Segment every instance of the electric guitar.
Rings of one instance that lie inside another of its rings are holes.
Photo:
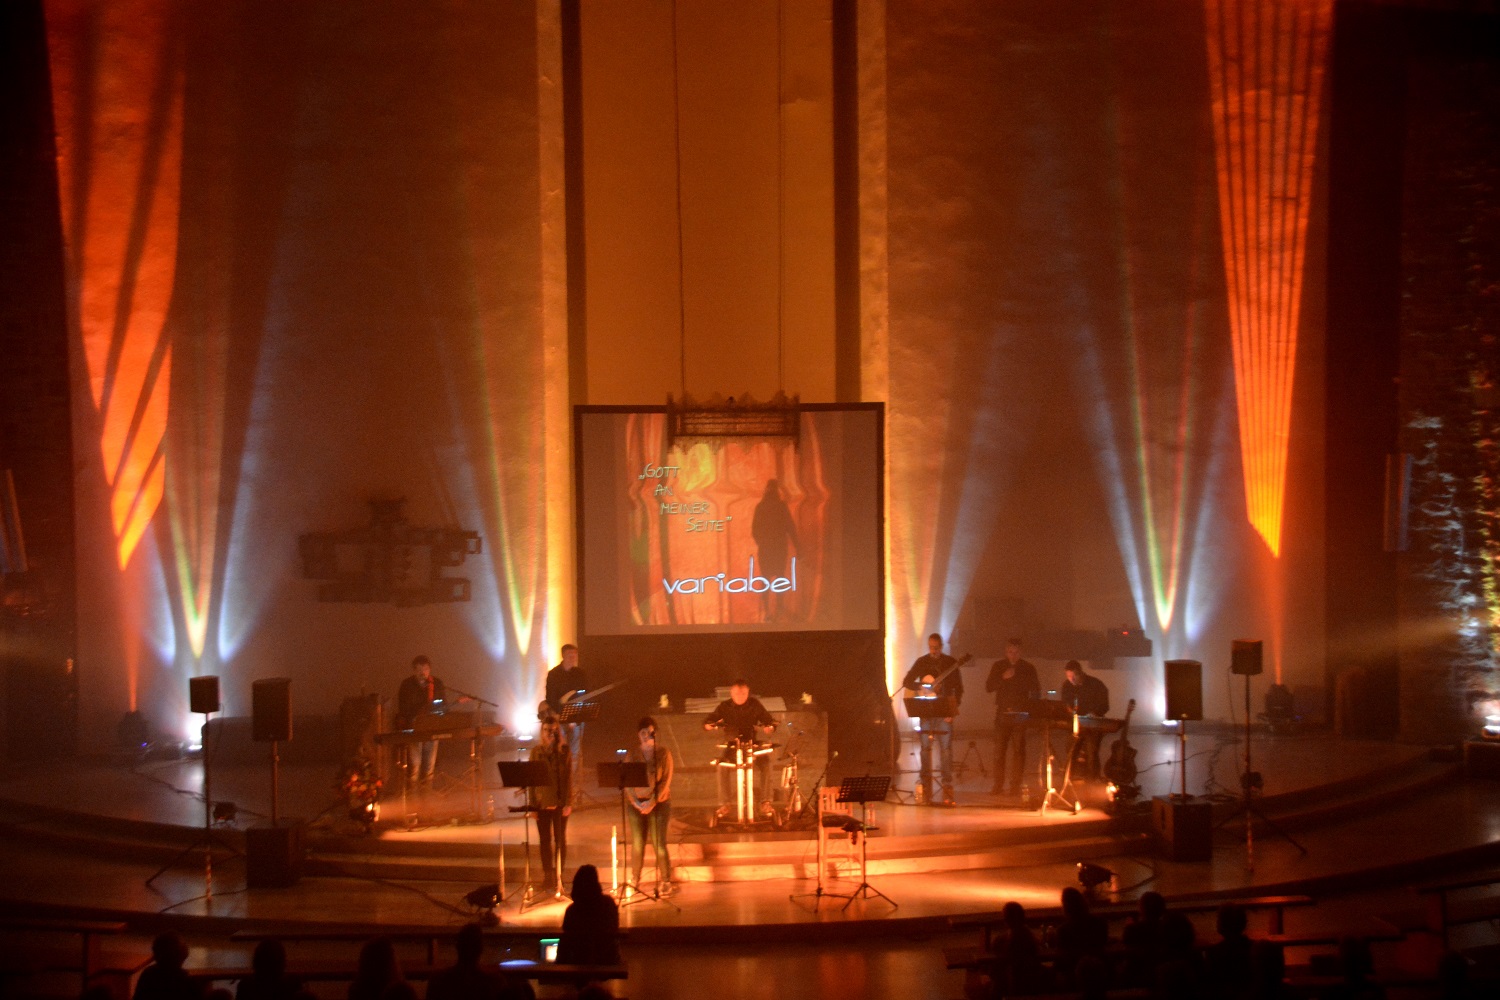
[[[1130,699],[1119,736],[1111,747],[1110,755],[1103,769],[1105,777],[1119,789],[1134,784],[1138,772],[1136,762],[1137,750],[1129,744],[1129,727],[1132,714],[1136,706],[1135,699]]]

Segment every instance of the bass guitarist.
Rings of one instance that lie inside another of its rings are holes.
[[[920,775],[918,801],[929,801],[945,806],[954,806],[952,750],[953,717],[919,720],[919,745]],[[903,681],[903,687],[916,693],[928,693],[941,697],[952,697],[956,706],[962,699],[964,687],[958,661],[943,652],[943,639],[937,632],[928,636],[928,654],[917,658]],[[931,755],[935,743],[938,753],[942,795],[940,800],[933,795]]]

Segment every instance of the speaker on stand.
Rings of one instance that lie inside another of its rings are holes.
[[[271,743],[272,787],[271,826],[246,830],[247,864],[247,885],[253,888],[291,886],[300,878],[303,849],[303,838],[301,824],[291,823],[284,827],[279,822],[279,744],[292,739],[292,711],[289,678],[266,678],[252,682],[252,738],[257,742]]]
[[[1206,801],[1189,795],[1187,789],[1187,721],[1202,720],[1202,666],[1199,661],[1180,659],[1165,661],[1166,717],[1178,723],[1181,793],[1153,798],[1153,826],[1170,859],[1176,861],[1203,861],[1211,859],[1211,805]]]
[[[201,846],[204,856],[204,892],[201,899],[212,901],[213,870],[212,865],[214,847],[219,847],[232,856],[239,854],[233,847],[216,837],[212,830],[213,806],[211,774],[212,754],[209,744],[209,717],[220,709],[218,676],[208,675],[189,679],[190,710],[205,717],[202,731],[203,791],[204,817],[202,834],[178,855],[145,881],[149,887],[164,874]]]
[[[1233,640],[1231,648],[1231,674],[1244,677],[1244,768],[1240,778],[1242,797],[1241,805],[1217,825],[1221,827],[1239,817],[1243,817],[1246,852],[1246,871],[1254,871],[1254,846],[1253,833],[1254,821],[1258,819],[1305,855],[1307,849],[1291,837],[1255,806],[1254,795],[1263,789],[1263,776],[1252,767],[1252,727],[1250,679],[1263,672],[1263,644],[1261,640]]]

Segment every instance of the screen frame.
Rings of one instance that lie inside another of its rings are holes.
[[[584,418],[593,415],[630,414],[666,414],[668,409],[665,404],[643,405],[602,405],[576,404],[573,408],[573,469],[574,553],[575,633],[580,639],[587,635],[586,576],[585,514],[582,496],[584,474],[582,441]],[[889,543],[886,520],[886,491],[888,472],[888,458],[886,448],[886,404],[882,402],[856,403],[805,403],[799,405],[798,412],[873,412],[875,416],[875,460],[876,464],[875,519],[877,534],[876,630],[884,637],[886,631],[888,555]],[[827,634],[868,632],[868,629],[811,629],[806,631]],[[657,633],[649,630],[639,634],[644,637]],[[691,635],[696,633],[690,630],[676,634]]]

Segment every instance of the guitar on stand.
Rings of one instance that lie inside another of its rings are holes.
[[[1104,774],[1112,789],[1111,802],[1114,808],[1118,809],[1133,802],[1140,795],[1140,787],[1136,782],[1138,771],[1136,761],[1138,751],[1129,744],[1129,729],[1131,718],[1136,706],[1135,699],[1130,699],[1119,735],[1112,745],[1109,757],[1103,768]]]

